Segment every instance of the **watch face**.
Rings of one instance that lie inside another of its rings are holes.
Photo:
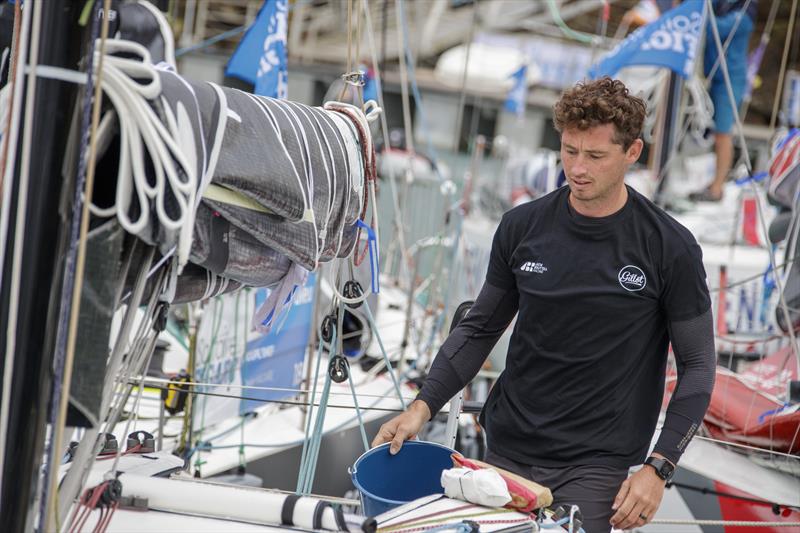
[[[656,471],[660,478],[668,482],[672,476],[674,472],[674,466],[668,461],[664,459],[653,457],[649,457],[646,462],[646,463],[651,465]]]

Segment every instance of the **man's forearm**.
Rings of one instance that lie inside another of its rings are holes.
[[[501,289],[485,283],[471,310],[447,338],[438,352],[418,398],[427,404],[433,416],[460,390],[471,381],[480,369],[488,355],[515,315],[518,307],[518,292],[514,289]]]
[[[654,450],[675,465],[701,424],[709,404],[714,382],[716,366],[716,356],[713,337],[713,322],[711,310],[693,319],[670,323],[670,337],[678,368],[678,381],[669,403],[663,427]]]

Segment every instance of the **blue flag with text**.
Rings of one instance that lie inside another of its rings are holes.
[[[659,66],[668,68],[685,78],[691,76],[694,69],[694,64],[705,20],[705,3],[701,0],[687,0],[677,7],[664,13],[660,18],[638,29],[619,44],[600,61],[589,69],[589,76],[594,79],[607,75],[612,76],[624,67],[635,65]]]
[[[527,75],[528,65],[523,65],[509,77],[513,79],[513,85],[508,94],[504,106],[505,110],[514,113],[518,116],[523,115],[526,107],[527,93]]]
[[[226,67],[226,75],[239,78],[255,86],[254,94],[284,99],[287,97],[287,50],[288,0],[266,0],[252,26],[248,29]]]

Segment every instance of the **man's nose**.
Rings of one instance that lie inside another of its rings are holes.
[[[583,157],[578,156],[573,159],[571,167],[571,174],[574,176],[582,176],[587,173],[587,169]]]

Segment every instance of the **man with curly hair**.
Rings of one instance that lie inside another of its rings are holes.
[[[704,416],[713,386],[715,362],[711,308],[700,249],[691,233],[624,182],[625,171],[641,156],[645,105],[620,82],[606,77],[568,89],[554,107],[554,122],[561,135],[561,154],[567,185],[543,197],[510,210],[503,216],[494,238],[486,280],[472,309],[443,343],[419,395],[406,412],[384,424],[372,444],[391,442],[390,451],[396,454],[404,440],[415,436],[426,421],[475,376],[489,352],[517,313],[505,367],[486,402],[480,420],[487,437],[487,462],[551,487],[555,504],[578,504],[583,514],[585,531],[592,533],[639,527],[649,522],[659,507],[666,481]],[[680,375],[659,436],[648,456],[663,398],[667,353],[671,342]],[[630,466],[645,465],[629,476]]]

